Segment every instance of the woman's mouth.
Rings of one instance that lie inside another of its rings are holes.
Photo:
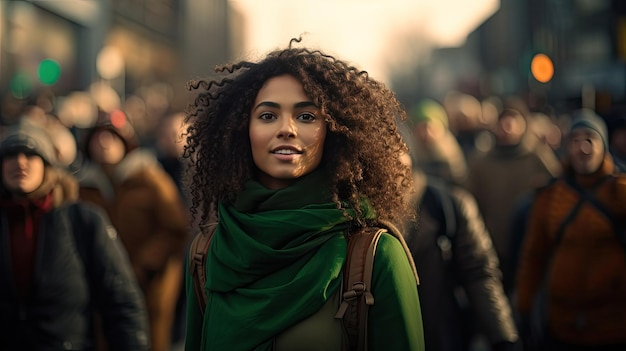
[[[292,161],[298,157],[302,154],[302,151],[297,150],[292,148],[279,148],[271,151],[271,152],[275,157],[277,159],[281,161]]]

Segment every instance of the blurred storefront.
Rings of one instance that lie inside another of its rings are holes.
[[[48,87],[62,93],[85,87],[93,78],[87,63],[94,57],[97,46],[91,45],[102,33],[99,24],[100,3],[74,0],[59,2],[1,1],[0,7],[2,14],[1,30],[0,73],[3,92],[10,93],[17,97],[24,97],[37,90]],[[58,6],[61,2],[65,6]]]
[[[58,1],[36,0],[17,0],[13,1],[0,1],[0,92],[5,99],[26,101],[43,92],[59,97],[66,101],[85,101],[86,92],[101,109],[123,109],[135,124],[140,134],[149,134],[158,121],[164,114],[183,109],[189,101],[185,89],[187,79],[209,75],[215,65],[227,61],[231,56],[231,47],[228,0],[68,0]]]
[[[468,37],[468,48],[482,64],[483,70],[482,93],[486,95],[495,94],[516,94],[533,97],[528,102],[542,101],[551,103],[559,111],[566,111],[584,106],[605,112],[617,104],[623,103],[626,90],[626,65],[622,51],[626,31],[620,28],[620,23],[624,23],[625,2],[621,0],[502,0],[500,11]],[[538,54],[549,58],[551,74],[547,80],[541,80],[533,70],[532,61]]]
[[[533,109],[541,110],[547,105],[557,113],[581,107],[593,108],[602,113],[626,104],[626,1],[620,0],[501,0],[499,10],[470,33],[462,46],[453,48],[436,48],[430,55],[430,60],[423,62],[417,69],[419,92],[413,95],[413,99],[425,96],[441,98],[445,91],[458,90],[478,97],[518,95],[525,98]]]

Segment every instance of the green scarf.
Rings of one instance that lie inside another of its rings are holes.
[[[271,350],[274,337],[289,327],[317,312],[341,284],[341,271],[345,260],[346,246],[344,232],[350,224],[345,215],[331,200],[323,171],[316,171],[302,178],[287,188],[276,190],[267,189],[255,181],[248,181],[233,206],[219,205],[218,212],[220,220],[213,239],[207,259],[207,307],[204,319],[202,338],[202,350]]]

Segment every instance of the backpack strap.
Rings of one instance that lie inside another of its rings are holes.
[[[570,176],[565,177],[565,183],[578,192],[580,197],[579,206],[584,202],[587,202],[594,206],[594,208],[609,220],[620,243],[626,252],[626,230],[624,223],[620,223],[614,214],[594,196],[594,191],[607,181],[614,180],[616,179],[614,175],[609,175],[606,177],[590,190],[584,189]]]
[[[419,281],[417,273],[412,257],[402,235],[393,224],[386,222],[381,222],[382,227],[366,227],[348,235],[348,243],[345,268],[343,274],[342,295],[342,302],[334,318],[341,319],[344,332],[344,350],[355,350],[362,351],[367,350],[367,340],[368,314],[369,308],[375,301],[372,291],[372,279],[375,255],[379,239],[383,233],[389,233],[401,242],[411,266],[417,285]]]
[[[190,245],[189,254],[189,264],[190,274],[192,278],[197,299],[202,315],[204,315],[207,301],[207,295],[204,288],[206,284],[206,261],[211,240],[216,230],[218,224],[217,215],[217,211],[213,205],[209,215],[209,224],[198,233],[193,239]]]
[[[615,227],[614,216],[607,211],[599,202],[592,193],[612,176],[605,177],[589,190],[581,188],[570,175],[566,175],[563,179],[565,184],[569,186],[579,194],[579,198],[577,202],[559,225],[557,229],[547,261],[547,268],[543,274],[542,280],[535,297],[530,316],[531,322],[530,337],[534,343],[538,343],[542,342],[546,332],[548,315],[547,316],[548,304],[548,281],[553,260],[557,249],[564,236],[565,230],[576,217],[585,202],[589,202],[608,218]],[[537,191],[541,191],[556,183],[557,179]]]

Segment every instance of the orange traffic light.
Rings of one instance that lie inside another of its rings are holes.
[[[533,77],[538,81],[542,83],[546,83],[550,81],[554,74],[554,66],[552,61],[547,55],[543,54],[537,54],[532,58],[531,65],[531,72]]]

